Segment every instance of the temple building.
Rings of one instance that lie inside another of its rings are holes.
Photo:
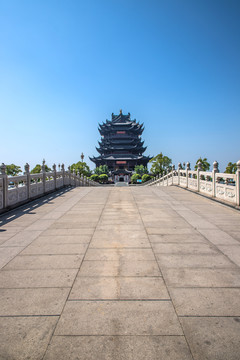
[[[123,115],[121,109],[119,115],[112,114],[112,118],[111,121],[107,120],[103,123],[99,125],[99,131],[101,136],[101,140],[96,148],[100,155],[89,159],[96,164],[96,168],[102,165],[107,165],[109,169],[114,182],[123,181],[128,182],[136,165],[142,165],[146,166],[150,159],[151,158],[143,155],[147,147],[144,147],[144,141],[140,140],[144,129],[143,124],[139,124],[136,120],[131,120],[130,113]]]

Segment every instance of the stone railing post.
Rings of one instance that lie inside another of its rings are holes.
[[[212,177],[212,196],[215,197],[216,197],[216,173],[218,173],[219,172],[218,167],[218,162],[216,161],[215,160],[213,164]]]
[[[191,163],[187,162],[186,167],[186,188],[188,188],[189,176],[190,164]]]
[[[181,167],[181,163],[178,163],[178,185],[180,185],[180,173]]]
[[[65,185],[65,168],[63,163],[61,166],[62,175],[63,183],[63,188]]]
[[[237,206],[240,206],[240,159],[237,163],[236,179],[236,202]]]
[[[74,168],[73,171],[73,185],[76,186],[76,172]]]
[[[54,186],[55,191],[57,187],[57,179],[56,168],[56,164],[54,163],[52,167],[53,169],[53,174]]]
[[[45,193],[46,179],[46,171],[45,164],[45,160],[43,160],[42,165],[42,169],[41,171],[43,175],[42,177],[43,189],[43,194]]]
[[[84,181],[83,174],[81,174],[81,186],[84,186]]]
[[[77,175],[78,186],[80,186],[80,172],[78,170]]]
[[[200,160],[197,165],[197,190],[199,193],[200,189],[200,172],[202,169],[202,164]]]
[[[8,177],[6,173],[6,166],[3,162],[2,165],[0,167],[1,172],[0,177],[2,178],[3,182],[3,208],[6,208],[8,205]]]
[[[27,199],[31,198],[30,197],[30,167],[28,163],[26,163],[24,167],[25,173],[24,171],[24,175],[26,175],[26,181],[27,195]]]
[[[175,165],[172,165],[172,186],[174,182],[174,177]]]
[[[68,172],[69,180],[69,184],[71,187],[71,169],[69,165],[68,168]]]

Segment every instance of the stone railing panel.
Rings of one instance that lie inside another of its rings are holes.
[[[48,193],[52,192],[65,186],[100,186],[99,184],[80,175],[70,171],[70,166],[66,172],[63,164],[61,170],[57,172],[55,163],[53,166],[53,171],[47,172],[44,171],[45,167],[45,160],[42,166],[42,172],[35,174],[30,173],[28,164],[25,165],[25,171],[24,175],[7,177],[6,172],[6,167],[3,163],[0,167],[0,208],[1,212],[41,196]]]
[[[147,184],[147,186],[166,186],[177,185],[181,187],[188,188],[194,191],[202,193],[208,196],[214,197],[221,200],[240,206],[240,161],[238,161],[237,166],[237,170],[236,174],[218,173],[218,163],[215,161],[213,164],[213,171],[201,171],[201,163],[198,163],[198,169],[193,171],[189,169],[191,164],[187,163],[187,168],[183,170],[180,163],[178,168],[176,171],[174,165],[172,171],[160,178],[157,177],[152,181]]]

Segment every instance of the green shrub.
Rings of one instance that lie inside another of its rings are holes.
[[[136,173],[137,174],[133,174],[131,177],[131,183],[136,184],[138,179],[141,179],[141,175]]]
[[[148,174],[144,174],[142,177],[142,181],[143,183],[150,180],[152,177]]]
[[[108,175],[104,174],[100,174],[102,175],[99,175],[99,181],[102,183],[107,183],[108,181]]]
[[[91,175],[90,179],[93,181],[98,182],[99,180],[99,176],[96,174],[92,174],[94,175]]]

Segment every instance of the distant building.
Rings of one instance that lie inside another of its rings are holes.
[[[97,168],[101,165],[107,165],[111,173],[112,178],[115,182],[122,181],[129,181],[133,171],[136,165],[142,165],[146,166],[150,159],[150,158],[143,155],[147,147],[144,147],[144,141],[141,140],[141,136],[144,129],[143,124],[139,124],[136,120],[131,120],[129,112],[128,115],[123,115],[121,109],[119,115],[114,115],[113,112],[111,121],[107,120],[104,124],[99,124],[99,131],[101,136],[101,140],[98,147],[95,148],[99,152],[100,156],[90,158],[96,165]]]

